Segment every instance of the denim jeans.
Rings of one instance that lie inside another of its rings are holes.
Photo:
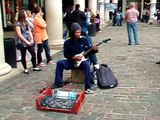
[[[97,59],[96,54],[92,54],[94,55],[90,55],[89,58],[90,62],[94,65],[96,65],[98,60]],[[88,42],[93,48],[93,44],[92,41],[90,37],[88,37]]]
[[[128,38],[129,41],[128,41],[130,45],[132,42],[132,32],[133,30],[134,41],[135,39],[135,44],[138,44],[138,27],[137,22],[127,22],[127,26]]]
[[[43,51],[43,47],[44,48],[47,61],[47,63],[52,60],[51,56],[50,55],[50,49],[48,44],[48,40],[46,40],[41,43],[43,44],[37,44],[38,49],[37,50],[37,55],[38,63],[39,65],[42,61],[42,55],[41,55]]]
[[[62,60],[60,60],[57,62],[55,78],[55,85],[59,85],[62,84],[63,74],[64,69],[66,70],[70,70],[74,68],[75,61],[74,63],[74,61],[70,61],[66,59]],[[88,61],[83,61],[78,68],[82,69],[83,71],[84,69],[85,79],[85,90],[90,89],[91,76],[90,73],[90,66]]]

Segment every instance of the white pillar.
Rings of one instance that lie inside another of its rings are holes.
[[[109,11],[107,9],[105,9],[105,11],[104,11],[104,18],[106,21],[109,21]],[[110,0],[105,0],[105,6],[106,6],[106,4],[110,3]],[[105,7],[105,8],[107,8]]]
[[[88,0],[89,8],[89,10],[90,8],[92,12],[93,11],[96,16],[97,6],[97,0]]]
[[[104,24],[104,14],[105,4],[104,0],[99,0],[99,12],[101,20],[101,21],[102,24],[100,25]]]
[[[150,9],[150,19],[153,19],[154,17],[154,13],[156,13],[156,6],[157,0],[151,0],[150,4],[151,2]]]
[[[124,0],[122,2],[122,11],[123,17],[124,17],[126,9],[126,1]]]
[[[47,30],[49,37],[49,43],[51,48],[54,48],[56,46],[62,46],[64,42],[63,37],[62,39],[63,33],[63,29],[62,14],[62,0],[46,0],[45,4],[46,14]]]
[[[1,50],[0,51],[0,76],[2,76],[9,73],[9,71],[10,73],[12,69],[11,66],[6,63],[5,64],[4,52],[4,48],[3,35],[2,23],[1,10],[1,5],[0,8],[0,46]]]
[[[144,0],[141,0],[141,20],[143,15],[142,12],[143,14],[144,4]]]
[[[84,11],[85,7],[85,0],[74,0],[74,6],[77,4],[81,5],[80,6],[80,10],[83,11]]]

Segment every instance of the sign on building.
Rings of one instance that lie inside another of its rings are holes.
[[[115,11],[113,10],[117,9],[117,3],[105,3],[105,10],[108,11]]]

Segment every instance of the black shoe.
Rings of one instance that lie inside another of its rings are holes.
[[[55,84],[51,86],[51,89],[55,89],[58,88],[63,87],[63,84],[57,85],[55,85]]]
[[[160,61],[159,61],[157,62],[156,63],[156,64],[160,64]]]
[[[34,70],[32,71],[41,71],[43,70],[37,67],[36,67],[32,69]]]
[[[127,44],[130,45],[131,45],[131,43]]]

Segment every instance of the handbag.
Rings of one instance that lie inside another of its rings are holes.
[[[24,46],[25,48],[24,42],[22,40],[18,39],[17,40],[16,48],[19,50],[21,50]]]
[[[31,38],[29,34],[28,35],[29,30],[28,32],[29,28],[28,25],[24,26],[21,25],[21,22],[20,24],[20,28],[22,36],[28,41],[31,41]],[[20,50],[23,48],[28,46],[26,43],[19,38],[17,38],[17,42],[16,47],[19,51]]]

